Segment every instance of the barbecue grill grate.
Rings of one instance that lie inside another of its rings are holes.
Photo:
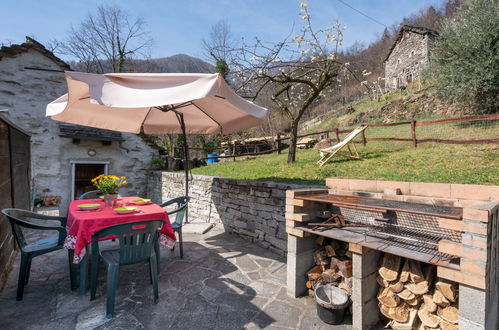
[[[451,259],[456,257],[449,255],[438,252],[438,244],[440,240],[448,240],[456,242],[461,242],[461,235],[457,232],[445,229],[439,227],[438,221],[438,217],[411,213],[399,211],[389,211],[385,213],[374,210],[362,210],[333,206],[332,212],[343,215],[347,223],[351,223],[365,225],[366,235],[375,237],[390,241],[392,245],[402,247],[435,256],[444,259]],[[343,229],[349,230],[347,226]]]

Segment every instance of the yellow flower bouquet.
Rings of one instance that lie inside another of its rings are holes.
[[[99,190],[105,195],[117,194],[119,189],[120,188],[127,185],[126,177],[124,176],[119,177],[112,175],[104,175],[102,174],[90,180],[96,187]]]

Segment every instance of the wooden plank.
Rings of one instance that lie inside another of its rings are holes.
[[[365,235],[363,230],[359,229],[355,230],[349,229],[349,230],[337,228],[333,228],[322,231],[313,230],[309,227],[302,226],[300,229],[309,233],[330,238],[344,242],[356,244],[363,247],[384,252],[419,261],[436,265],[448,267],[452,269],[459,269],[459,265],[455,264],[452,264],[447,260],[435,257],[435,255],[426,253],[409,248],[405,248],[401,246],[395,246],[392,241]]]
[[[460,262],[460,269],[463,271],[474,274],[486,277],[486,263],[470,259],[462,259]]]
[[[487,260],[487,252],[488,251],[476,248],[472,248],[468,246],[464,246],[460,243],[458,243],[448,240],[440,240],[438,248],[439,252],[457,256],[477,260]]]
[[[310,214],[306,213],[294,213],[291,218],[292,219],[299,222],[303,222],[310,221],[312,218]]]
[[[375,138],[373,137],[369,137],[365,139],[368,141],[405,141],[409,142],[414,140],[412,139],[407,138],[403,138],[385,137],[377,137]]]
[[[290,204],[295,206],[304,207],[306,203],[304,200],[296,199],[292,199]]]
[[[476,144],[495,144],[499,143],[499,139],[491,139],[471,140],[455,140],[437,139],[433,139],[427,138],[429,139],[420,139],[416,141],[419,143],[434,142],[434,143],[455,144],[461,145]]]
[[[286,232],[291,235],[302,238],[310,236],[310,233],[304,231],[296,228],[286,227]]]
[[[491,211],[493,210],[482,208],[478,205],[471,205],[471,206],[464,208],[463,209],[463,217],[464,219],[481,221],[482,222],[488,222],[491,218]],[[488,203],[488,204],[493,205],[496,203]]]
[[[442,228],[462,232],[467,232],[485,235],[487,235],[487,225],[484,223],[468,223],[461,221],[452,220],[443,218],[439,218],[439,227]]]
[[[478,275],[447,268],[441,267],[437,267],[437,276],[441,278],[460,283],[467,285],[484,290],[485,290],[486,286],[486,282],[485,277]]]
[[[406,125],[411,124],[411,121],[404,121],[402,122],[389,123],[375,124],[368,124],[368,128],[371,127],[384,127],[391,126]]]
[[[416,126],[424,126],[438,124],[456,122],[480,121],[487,120],[494,120],[499,119],[499,114],[491,114],[487,115],[480,115],[461,117],[444,119],[427,121],[420,121],[416,123]]]
[[[353,243],[349,243],[349,251],[354,252],[352,253],[362,254],[362,246],[359,244]]]

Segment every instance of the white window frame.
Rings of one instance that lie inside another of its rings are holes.
[[[75,166],[78,164],[95,164],[104,165],[104,175],[108,175],[109,166],[110,162],[108,161],[98,161],[78,160],[72,160],[74,161],[70,161],[71,169],[71,192],[70,201],[74,200],[75,186]]]

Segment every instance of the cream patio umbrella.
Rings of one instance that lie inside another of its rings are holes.
[[[121,73],[95,74],[65,71],[68,93],[48,104],[46,110],[46,115],[57,121],[129,133],[140,133],[142,129],[145,134],[210,134],[222,133],[228,134],[262,124],[265,120],[267,113],[266,109],[240,97],[230,88],[219,74],[207,74],[187,73],[183,74],[159,73]],[[189,159],[187,142],[184,147],[186,183],[186,195],[188,195],[188,181]]]

